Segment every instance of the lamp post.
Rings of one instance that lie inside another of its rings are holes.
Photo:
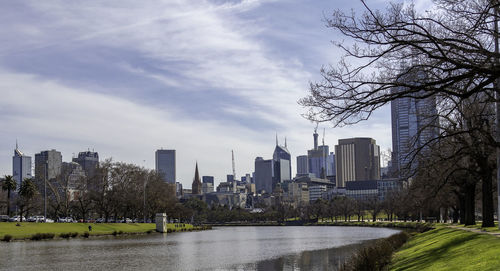
[[[47,212],[47,188],[48,170],[48,158],[45,163],[45,170],[44,187],[44,222],[46,222]]]

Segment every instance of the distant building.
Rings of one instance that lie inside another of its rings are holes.
[[[308,159],[308,156],[306,155],[299,155],[301,156],[297,156],[297,176],[309,175]]]
[[[326,178],[326,176],[335,176],[335,158],[334,154],[329,151],[329,146],[324,144],[318,147],[318,135],[316,129],[313,134],[314,144],[314,149],[308,150],[307,159],[307,172],[314,174],[314,177],[319,178]],[[298,170],[297,176],[304,175],[304,167],[302,164],[301,174],[300,175]],[[305,158],[301,158],[301,164]],[[297,163],[299,163],[299,159],[297,156]]]
[[[234,180],[234,176],[232,174],[228,174],[226,177],[226,181],[229,183],[232,183]]]
[[[377,145],[375,140],[370,138],[351,138],[347,139],[340,139],[338,145],[335,146],[336,174],[337,187],[342,187],[346,186],[347,182],[352,181],[377,180],[380,179],[380,147]]]
[[[309,193],[309,198],[311,203],[312,203],[319,199],[323,198],[324,194],[326,199],[327,186],[325,185],[312,185],[308,187]]]
[[[54,184],[59,184],[60,186],[59,188],[61,192],[66,192],[68,197],[69,201],[72,201],[78,199],[78,195],[83,188],[84,190],[87,183],[85,181],[86,173],[83,168],[79,163],[75,162],[68,163],[63,161],[62,166],[62,181]]]
[[[210,193],[214,192],[214,187],[213,183],[207,182],[203,182],[202,185],[202,192],[203,194]]]
[[[213,188],[214,184],[214,177],[212,176],[202,176],[202,182],[205,183],[211,183]]]
[[[378,188],[376,180],[370,180],[368,181],[350,181],[346,182],[346,196],[354,199],[363,201],[370,200],[378,200]]]
[[[438,132],[437,125],[438,120],[435,95],[422,99],[418,99],[410,97],[403,97],[391,101],[392,146],[392,154],[391,160],[392,162],[389,174],[395,177],[407,177],[410,171],[416,167],[416,161],[412,159],[417,150],[423,146],[432,139],[437,137]],[[422,72],[413,72],[401,77],[404,82],[409,83],[421,81],[426,75]],[[391,90],[394,94],[405,90],[404,87],[396,87]],[[410,165],[413,160],[414,164]]]
[[[97,170],[99,166],[99,157],[97,152],[85,151],[87,152],[79,152],[78,157],[72,159],[72,161],[77,163],[81,166],[85,173],[87,177],[92,178],[97,174]]]
[[[22,181],[27,178],[30,179],[33,177],[32,174],[32,162],[31,157],[24,154],[24,153],[19,150],[17,142],[16,143],[16,147],[14,151],[13,162],[13,178],[17,183],[17,188],[19,188],[21,184]]]
[[[53,149],[54,150],[43,151],[35,155],[35,175],[36,179],[41,180],[50,180],[55,179],[60,176],[62,168],[62,156],[60,152]]]
[[[176,183],[176,157],[175,150],[166,150],[160,149],[155,152],[155,160],[156,172],[160,174],[165,182],[170,183]]]
[[[265,160],[261,157],[257,157],[255,160],[255,176],[254,176],[257,193],[259,193],[263,190],[268,193],[272,193],[273,178],[274,174],[273,175],[274,170],[273,161],[272,159],[268,160]]]
[[[290,153],[287,148],[286,139],[284,146],[280,146],[276,137],[276,146],[273,155],[274,172],[273,184],[272,189],[274,189],[278,183],[285,182],[283,181],[291,180],[291,157]]]
[[[194,195],[198,195],[202,194],[202,184],[200,180],[198,169],[198,166],[196,162],[195,173],[195,174],[192,185],[192,194]]]
[[[289,201],[291,201],[294,207],[303,206],[309,204],[309,195],[310,197],[308,185],[307,183],[297,182],[290,182],[287,188]]]

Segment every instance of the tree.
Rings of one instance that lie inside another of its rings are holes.
[[[23,180],[19,189],[18,206],[19,206],[21,221],[22,223],[22,218],[24,213],[29,213],[29,212],[33,207],[33,199],[37,193],[36,184],[35,186],[34,182],[30,179],[27,178]]]
[[[11,191],[15,191],[17,187],[17,183],[13,178],[11,175],[5,175],[4,182],[3,180],[2,186],[2,190],[7,191],[7,215],[10,216],[10,209],[11,195]]]
[[[373,10],[362,0],[366,11],[359,17],[354,13],[334,12],[332,18],[326,18],[327,26],[333,28],[354,41],[354,45],[350,46],[340,42],[335,44],[346,53],[337,66],[326,67],[321,70],[322,81],[311,84],[309,96],[302,99],[298,102],[309,109],[306,117],[314,121],[331,121],[336,126],[355,124],[370,117],[375,110],[399,98],[409,97],[417,100],[435,97],[437,104],[437,116],[441,120],[463,110],[463,103],[480,96],[483,103],[496,102],[499,106],[500,56],[498,49],[498,1],[484,0],[437,0],[435,10],[420,14],[411,6],[400,4],[390,4],[385,12]],[[492,189],[492,171],[487,159],[483,159],[484,163],[478,162],[476,153],[471,152],[469,168],[477,167],[482,183],[484,225],[492,225],[493,210]],[[446,138],[452,138],[467,135],[473,138],[477,133],[479,125],[472,125],[453,131],[446,129],[414,151],[412,155],[416,156],[429,145]],[[496,131],[490,130],[490,140],[482,140],[478,146],[495,147],[500,156],[500,116],[497,111],[496,124]],[[471,194],[476,185],[467,182],[467,206],[472,205]],[[500,182],[500,168],[497,164],[497,178]]]

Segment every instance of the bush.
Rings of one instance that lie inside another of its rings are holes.
[[[2,241],[9,242],[12,240],[12,236],[7,234],[6,235],[5,234],[2,240]]]
[[[153,230],[149,230],[145,233],[150,234],[154,231]],[[168,230],[167,229],[167,231],[168,231]]]
[[[35,233],[37,234],[33,234],[30,239],[35,241],[47,239],[53,239],[55,235],[54,233]]]
[[[70,233],[72,238],[74,238],[78,236],[78,232],[72,232],[74,233]]]
[[[113,231],[112,235],[115,236],[119,233],[115,230],[116,231]]]
[[[61,238],[65,238],[66,239],[70,237],[70,233],[63,233],[59,234],[60,239]]]
[[[84,238],[88,238],[90,234],[88,233],[90,232],[84,232],[83,236]]]
[[[364,270],[383,270],[391,262],[392,253],[404,244],[409,239],[410,235],[406,232],[402,232],[383,239],[376,240],[361,248],[349,259],[342,266],[341,270],[345,271]]]

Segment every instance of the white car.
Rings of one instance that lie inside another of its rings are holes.
[[[9,219],[10,222],[17,222],[21,221],[21,216],[15,215],[17,216],[14,216],[10,218]],[[25,217],[23,215],[22,220],[25,221]]]
[[[47,223],[54,223],[54,220],[53,220],[49,218],[48,218],[44,221]]]

